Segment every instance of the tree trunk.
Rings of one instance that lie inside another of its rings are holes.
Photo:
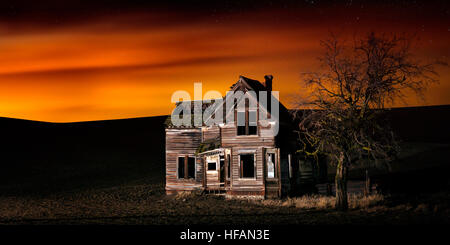
[[[372,187],[370,178],[369,173],[369,172],[367,169],[365,172],[366,176],[365,183],[364,192],[364,196],[369,196],[371,193],[371,188],[372,190],[371,185]]]
[[[344,157],[343,153],[341,153],[337,167],[337,170],[335,178],[336,194],[336,209],[339,210],[344,211],[348,209],[347,185],[347,167],[344,161]]]

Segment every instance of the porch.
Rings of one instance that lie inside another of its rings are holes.
[[[202,184],[203,190],[207,193],[218,193],[216,194],[224,193],[229,190],[230,184],[230,170],[231,150],[224,148],[219,148],[199,153],[198,155],[201,159],[203,166],[203,175]]]

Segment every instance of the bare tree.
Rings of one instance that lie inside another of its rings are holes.
[[[409,89],[421,97],[427,85],[437,81],[434,67],[437,63],[423,64],[413,59],[411,52],[411,39],[401,36],[369,33],[363,37],[357,39],[349,45],[332,36],[327,40],[321,42],[325,52],[319,59],[322,65],[321,72],[305,74],[304,84],[312,91],[309,98],[300,102],[298,106],[311,108],[303,111],[300,116],[300,125],[299,140],[304,146],[298,151],[307,155],[325,154],[336,167],[335,183],[336,187],[336,207],[340,210],[348,209],[347,194],[347,175],[349,167],[364,160],[370,160],[376,163],[386,162],[392,159],[398,151],[398,147],[392,131],[389,127],[383,114],[385,107],[399,99],[403,99]]]

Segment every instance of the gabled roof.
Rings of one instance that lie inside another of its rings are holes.
[[[231,86],[231,91],[244,91],[242,92],[250,91],[254,91],[257,93],[257,97],[259,91],[267,91],[267,88],[262,83],[257,80],[255,80],[245,77],[241,75],[238,81]],[[223,108],[226,104],[226,98],[224,95],[222,104],[216,108],[216,110],[220,109],[223,110],[224,111],[223,119],[225,120],[226,116],[227,116],[224,109]],[[202,112],[210,105],[215,101],[213,100],[207,103],[203,101]],[[287,111],[286,107],[280,102],[279,103],[280,109],[280,113]],[[192,115],[191,119],[193,120],[194,116],[194,101],[191,101],[191,106],[192,104],[191,111]],[[174,127],[171,124],[170,117],[170,115],[166,121],[166,126],[170,127]],[[177,102],[176,105],[180,105],[178,104],[182,102]],[[259,99],[257,98],[253,98],[257,100]],[[210,118],[206,119],[209,120]],[[270,113],[269,110],[268,113]]]
[[[254,97],[250,95],[249,99],[253,99],[256,100],[256,103],[259,103],[259,96],[258,92],[261,91],[267,91],[267,87],[257,80],[255,80],[245,77],[241,75],[238,81],[231,86],[231,91],[243,91],[244,93],[248,91],[256,91],[256,95],[255,99]],[[222,104],[216,108],[216,112],[218,110],[222,110],[224,111],[223,120],[228,116],[223,108],[226,107],[226,98],[224,95]],[[280,109],[281,110],[286,110],[286,108],[279,101]],[[265,111],[270,115],[270,111],[268,111],[268,108],[264,108]],[[266,75],[266,77],[270,77],[270,79],[272,79],[272,75]],[[207,121],[211,119],[211,117],[206,120]],[[234,102],[239,104],[239,101]],[[230,113],[232,112],[227,112]]]
[[[252,90],[256,92],[262,91],[266,91],[266,87],[260,82],[259,81],[248,78],[241,75],[238,81],[230,87],[232,91],[235,91],[240,89],[242,90],[243,89]]]

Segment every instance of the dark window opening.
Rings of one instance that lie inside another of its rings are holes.
[[[208,162],[208,170],[216,170],[216,162]]]
[[[240,174],[241,178],[254,178],[255,176],[255,168],[254,155],[252,154],[246,154],[244,155],[240,155]]]
[[[245,112],[241,111],[243,112],[237,112],[237,135],[246,135],[246,121]]]
[[[252,111],[248,111],[248,135],[256,135],[257,133],[257,111],[255,110],[250,110]]]
[[[185,178],[185,157],[178,157],[178,178],[182,179]]]
[[[240,112],[237,112],[237,135],[257,135],[257,111],[255,110],[250,110],[249,112],[248,107],[244,113],[244,111]]]
[[[238,126],[237,131],[238,129],[237,134],[238,135],[246,135],[245,130],[245,126]]]
[[[194,178],[195,180],[195,158],[193,157],[188,157],[188,178]]]
[[[230,178],[231,174],[231,156],[229,153],[227,156],[227,177]]]
[[[255,126],[249,126],[249,130],[248,135],[256,135],[257,133],[257,127]]]
[[[221,159],[220,162],[220,167],[219,169],[220,173],[219,180],[222,184],[225,180],[225,163],[224,159]]]
[[[186,179],[190,178],[195,179],[195,171],[196,173],[195,164],[195,159],[194,157],[190,157],[184,156],[182,157],[178,157],[178,178],[181,179]]]

